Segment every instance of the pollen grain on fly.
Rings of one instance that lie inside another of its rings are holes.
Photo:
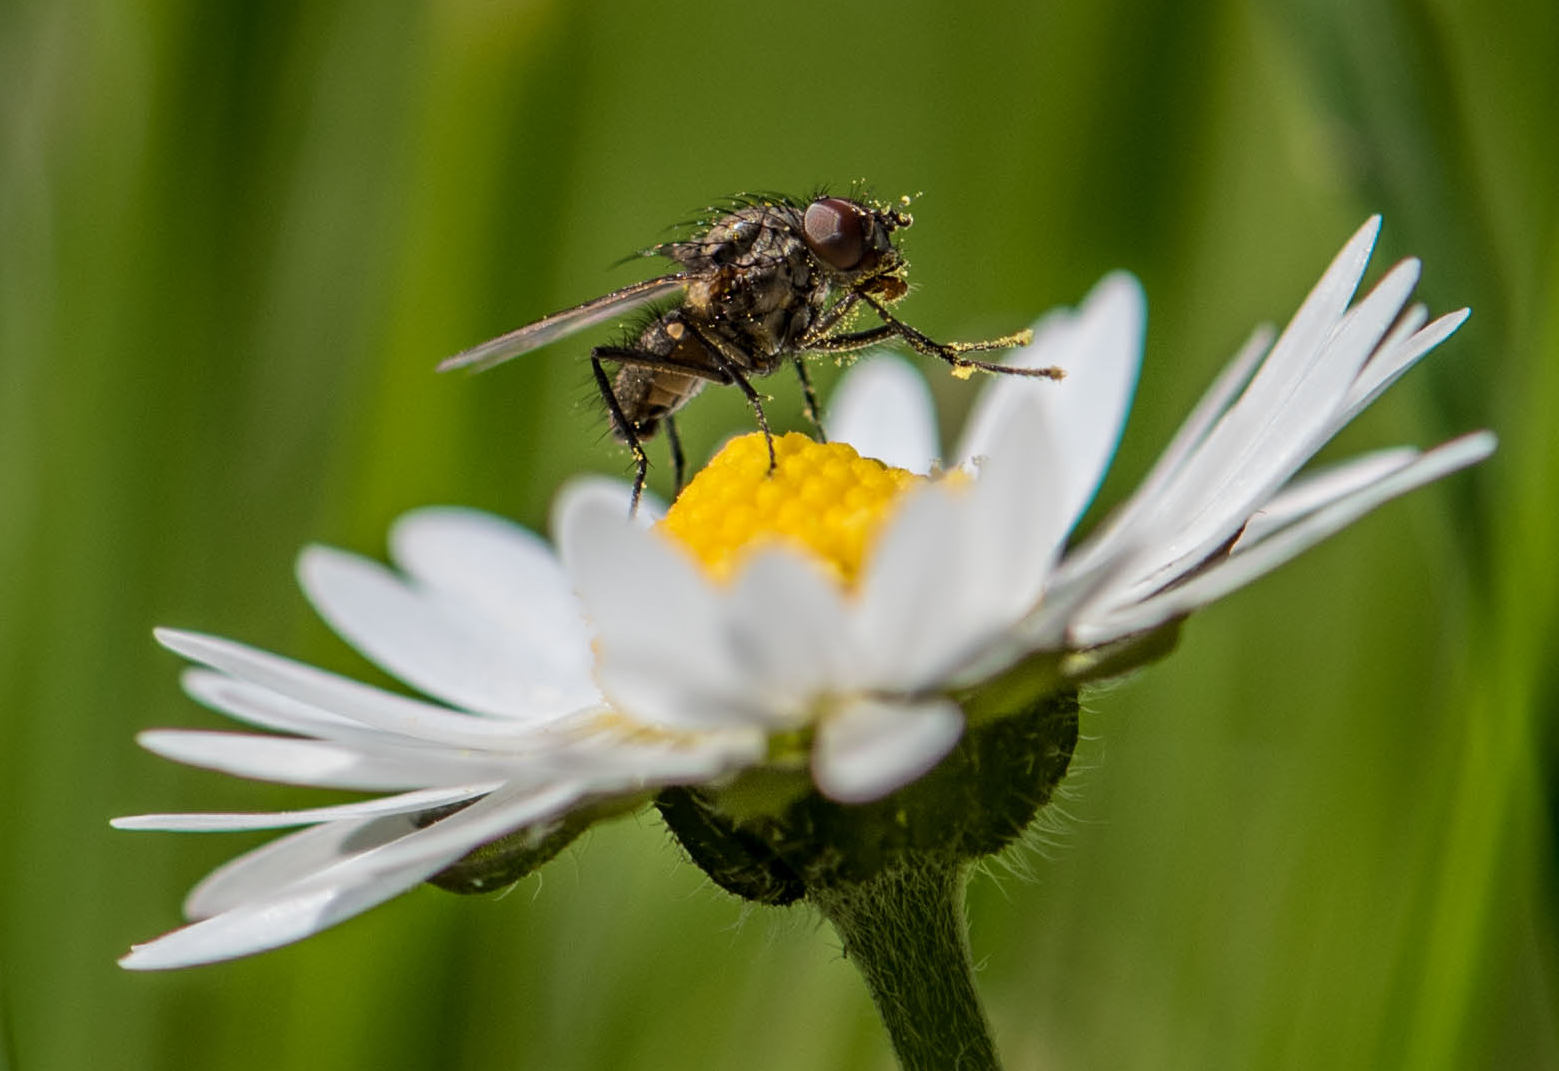
[[[769,472],[768,448],[760,432],[733,439],[685,488],[661,523],[661,529],[690,550],[715,578],[728,579],[741,561],[755,549],[779,543],[804,548],[847,588],[856,583],[870,544],[905,491],[927,480],[911,472],[862,456],[845,443],[818,443],[797,432],[774,438],[775,469]]]

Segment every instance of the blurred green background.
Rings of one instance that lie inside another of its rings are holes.
[[[1559,8],[1549,0],[1235,3],[657,5],[385,0],[254,3],[7,0],[0,15],[0,1065],[14,1071],[174,1068],[890,1068],[888,1044],[834,936],[804,911],[749,911],[701,881],[650,816],[599,830],[503,900],[460,899],[426,887],[301,945],[231,964],[147,977],[113,965],[130,942],[169,929],[192,881],[263,837],[111,833],[109,815],[150,810],[266,808],[322,798],[165,764],[132,745],[140,727],[220,725],[178,692],[176,659],[150,642],[154,623],[209,629],[360,675],[366,668],[312,617],[290,578],[293,554],[311,539],[381,555],[387,522],[414,505],[464,502],[544,526],[551,492],[572,472],[627,473],[627,455],[605,439],[578,342],[478,378],[433,376],[438,358],[530,318],[640,277],[614,262],[721,194],[868,179],[882,196],[923,192],[907,242],[917,287],[903,314],[944,338],[1008,331],[1078,297],[1108,268],[1136,271],[1150,296],[1147,366],[1106,503],[1129,489],[1214,372],[1258,320],[1286,318],[1334,251],[1370,211],[1387,216],[1376,268],[1411,252],[1427,259],[1423,296],[1437,312],[1469,303],[1472,322],[1344,435],[1331,454],[1494,427],[1504,442],[1494,461],[1402,502],[1193,621],[1171,659],[1090,699],[1086,742],[1044,845],[972,887],[973,942],[995,1030],[1011,1068],[1559,1068],[1555,861],[1559,606],[1559,230]],[[751,420],[731,390],[702,396],[682,422],[694,458]],[[952,429],[970,389],[931,368]],[[797,391],[776,377],[776,423],[799,422]]]

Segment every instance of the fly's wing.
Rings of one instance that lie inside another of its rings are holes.
[[[622,288],[570,309],[558,312],[441,361],[437,370],[441,372],[462,368],[480,371],[574,333],[610,320],[623,313],[677,293],[686,287],[686,276],[680,273],[651,279]]]

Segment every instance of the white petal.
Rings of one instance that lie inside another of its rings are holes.
[[[859,662],[851,675],[859,687],[910,691],[934,683],[965,651],[971,635],[996,624],[980,616],[978,599],[972,598],[969,577],[981,567],[962,548],[965,503],[957,502],[963,491],[943,485],[930,485],[909,493],[881,534],[858,587],[853,625]]]
[[[963,730],[962,710],[948,700],[930,700],[918,703],[893,703],[861,698],[828,716],[819,726],[812,754],[812,775],[823,794],[842,803],[859,803],[877,799],[912,781],[929,771],[955,746]]]
[[[724,600],[724,624],[720,635],[750,694],[782,724],[797,724],[808,715],[815,696],[836,689],[855,662],[845,608],[838,585],[813,562],[783,547],[756,552],[742,567]],[[716,696],[699,702],[719,701]]]
[[[543,642],[563,624],[580,621],[578,601],[551,547],[541,537],[511,522],[480,511],[449,507],[416,510],[399,518],[389,533],[392,557],[401,568],[426,587],[440,592],[477,611],[478,615]]]
[[[1409,329],[1412,333],[1399,341],[1388,340],[1364,368],[1350,391],[1344,407],[1333,421],[1333,428],[1339,429],[1350,421],[1423,357],[1458,329],[1471,313],[1465,308],[1442,316],[1422,329],[1414,329],[1415,323],[1423,318],[1422,307],[1418,306],[1415,316],[1407,317],[1393,333],[1393,337]]]
[[[1003,626],[1034,607],[1078,510],[1078,484],[1073,482],[1043,409],[1030,396],[1014,398],[991,428],[990,455],[980,467],[977,481],[968,501],[958,552],[970,560],[970,597],[977,602],[975,613]]]
[[[1254,380],[1163,494],[1165,505],[1160,524],[1172,533],[1155,548],[1154,560],[1134,589],[1139,593],[1150,590],[1178,571],[1199,563],[1206,554],[1234,535],[1247,518],[1323,444],[1331,421],[1356,375],[1402,307],[1418,276],[1417,262],[1406,261],[1396,266],[1358,307],[1309,354],[1297,349],[1290,360],[1282,338]],[[1295,338],[1307,333],[1289,328]],[[1298,325],[1308,308],[1295,317]]]
[[[570,503],[575,499],[592,501],[627,525],[648,529],[660,521],[665,515],[664,505],[648,490],[643,491],[638,512],[630,515],[631,485],[620,480],[597,475],[587,475],[572,478],[554,500],[551,515],[552,544],[561,559],[566,542],[563,529],[567,516],[578,508]]]
[[[283,888],[363,852],[418,830],[416,812],[407,813],[326,823],[281,836],[235,858],[212,871],[194,887],[183,902],[184,917],[191,921],[206,919],[247,903],[270,898]]]
[[[483,753],[381,745],[370,751],[320,741],[235,733],[182,730],[149,730],[138,734],[137,741],[149,751],[171,760],[244,777],[286,784],[368,791],[394,791],[432,787],[452,787],[516,776],[515,764]]]
[[[752,697],[723,629],[722,595],[685,552],[657,532],[647,532],[627,522],[611,500],[592,487],[575,485],[565,489],[557,506],[555,526],[563,560],[582,597],[597,634],[597,677],[612,702],[635,718],[659,725],[695,728],[743,723],[764,713]],[[710,704],[688,702],[694,696],[715,697]]]
[[[188,695],[203,705],[249,724],[282,732],[330,740],[349,745],[373,746],[391,739],[409,744],[414,742],[412,738],[365,726],[322,709],[281,696],[270,690],[204,667],[190,667],[180,676],[181,683]]]
[[[555,821],[587,795],[585,786],[576,782],[559,782],[541,786],[508,786],[410,836],[391,842],[369,856],[372,871],[384,873],[431,858],[444,858],[448,850],[453,849],[457,859],[475,847],[520,829]]]
[[[599,700],[589,675],[589,640],[579,613],[571,598],[554,621],[528,620],[511,610],[497,615],[460,593],[413,584],[376,562],[325,547],[310,547],[299,556],[298,575],[305,592],[319,613],[341,636],[384,669],[421,690],[465,709],[519,720],[543,720]],[[547,577],[539,586],[562,585],[558,577]],[[557,599],[544,597],[542,603],[555,613]],[[448,546],[452,559],[459,548]]]
[[[1246,387],[1270,349],[1275,335],[1271,326],[1258,327],[1201,398],[1136,490],[1069,555],[1059,570],[1059,578],[1068,582],[1082,579],[1081,574],[1120,554],[1122,541],[1131,538],[1142,516],[1158,507],[1163,487],[1177,474],[1217,421]]]
[[[435,855],[454,851],[456,859],[478,845],[527,824],[527,815],[556,816],[578,797],[573,788],[556,786],[534,791],[508,789],[430,825],[416,812],[326,823],[276,839],[223,865],[202,880],[185,899],[185,916],[193,921],[208,918],[247,904],[272,899],[289,887],[321,879],[332,882],[366,878],[373,869],[385,869],[386,853],[380,851],[365,862],[344,868],[339,866],[414,834],[412,856],[388,862],[422,865],[430,847]],[[439,841],[424,831],[440,827]]]
[[[932,488],[908,501],[883,534],[858,596],[856,629],[862,670],[851,678],[859,687],[910,690],[931,686],[988,652],[991,644],[1036,605],[1071,520],[1059,468],[1047,461],[1055,456],[1046,426],[1031,399],[1019,397],[1003,408],[990,425],[990,454],[980,463],[974,486]]]
[[[284,697],[377,729],[447,746],[496,747],[532,741],[537,730],[522,723],[472,716],[441,706],[398,695],[226,639],[170,629],[159,629],[154,633],[161,644],[190,659],[275,692]]]
[[[924,378],[909,363],[895,356],[877,355],[859,361],[842,378],[831,399],[824,427],[833,440],[850,444],[859,454],[924,475],[941,455],[937,439],[937,425],[932,399]]]
[[[654,786],[706,781],[737,768],[763,760],[768,740],[762,728],[752,726],[713,730],[658,741],[643,740],[635,736],[584,741],[547,758],[560,777],[569,777],[598,790],[614,792]]]
[[[1448,442],[1367,486],[1307,516],[1259,542],[1212,565],[1188,581],[1122,611],[1091,621],[1079,621],[1073,637],[1080,646],[1097,644],[1152,627],[1214,601],[1285,562],[1389,500],[1488,457],[1497,443],[1492,433],[1480,432]]]
[[[1410,447],[1398,447],[1371,452],[1340,464],[1298,477],[1270,500],[1248,520],[1233,548],[1246,548],[1304,515],[1375,482],[1417,458],[1420,452]]]
[[[218,962],[280,947],[308,937],[403,893],[455,862],[463,853],[450,850],[441,858],[425,859],[393,871],[358,877],[343,871],[337,882],[305,881],[278,891],[272,898],[239,906],[135,947],[118,962],[130,970],[160,970]]]
[[[1132,567],[1148,549],[1152,534],[1133,529],[1127,532],[1131,541],[1123,540],[1115,543],[1110,553],[1099,557],[1084,570],[1066,570],[1066,562],[1053,573],[1037,609],[1013,628],[1011,636],[1030,651],[1063,649],[1068,645],[1068,632],[1074,621],[1085,616],[1084,607],[1108,605],[1110,593],[1126,588],[1133,574]],[[961,678],[957,683],[972,683],[980,678]]]
[[[371,835],[367,847],[281,887],[272,886],[264,899],[243,902],[226,911],[135,948],[119,962],[128,969],[162,969],[218,961],[277,947],[309,936],[380,903],[434,875],[477,846],[514,829],[555,816],[578,794],[565,786],[553,786],[538,792],[505,789],[433,824],[385,841]]]
[[[140,815],[115,818],[110,823],[115,829],[191,832],[220,832],[278,828],[418,812],[474,798],[497,789],[502,782],[494,781],[483,784],[420,790],[359,802],[291,811],[254,813],[181,813]]]
[[[1047,329],[1009,363],[1024,367],[1061,366],[1067,375],[1061,383],[999,375],[985,388],[970,417],[959,457],[964,460],[993,452],[993,432],[1007,418],[1006,409],[1016,404],[1037,408],[1055,452],[1049,462],[1057,470],[1060,498],[1050,508],[1062,516],[1068,530],[1090,503],[1117,448],[1138,377],[1146,315],[1145,300],[1138,282],[1126,272],[1106,276],[1085,299],[1074,315]]]
[[[1251,383],[1170,480],[1157,491],[1155,504],[1133,519],[1134,526],[1159,534],[1155,541],[1134,540],[1147,548],[1128,574],[1132,580],[1109,597],[1118,605],[1126,605],[1174,581],[1236,535],[1250,515],[1323,445],[1353,381],[1403,306],[1419,274],[1416,260],[1397,264],[1359,305],[1339,318],[1334,314],[1360,269],[1361,239],[1374,233],[1367,227],[1337,259],[1296,315]]]

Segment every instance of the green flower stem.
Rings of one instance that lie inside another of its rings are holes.
[[[967,866],[951,859],[924,855],[910,863],[885,869],[864,881],[820,884],[808,889],[808,897],[838,931],[846,955],[862,973],[904,1071],[1000,1071],[989,1027],[974,986],[964,910]]]

